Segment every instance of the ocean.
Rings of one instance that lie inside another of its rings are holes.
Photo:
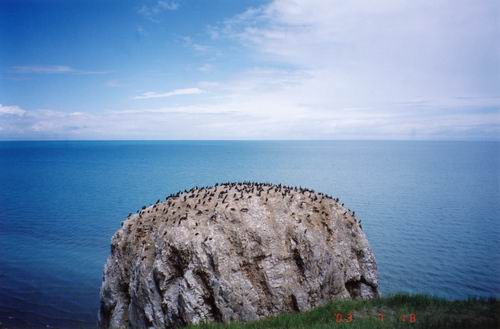
[[[127,214],[179,190],[227,181],[256,181],[308,187],[340,198],[361,220],[378,263],[380,286],[383,294],[399,292],[426,293],[452,299],[473,296],[500,296],[500,142],[358,141],[122,141],[90,142],[0,142],[0,328],[96,328],[103,266],[110,251],[110,239]]]

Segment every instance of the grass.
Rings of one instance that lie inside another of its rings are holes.
[[[244,323],[205,323],[186,327],[190,329],[273,329],[281,328],[292,329],[330,329],[334,328],[365,329],[406,328],[445,329],[476,328],[480,329],[495,328],[500,328],[500,302],[496,299],[488,299],[470,298],[466,300],[452,301],[425,295],[416,295],[398,294],[390,296],[371,300],[344,300],[334,301],[324,306],[316,308],[306,312],[286,314],[261,320]],[[352,315],[352,321],[348,322],[348,314]],[[383,320],[379,316],[384,313]]]

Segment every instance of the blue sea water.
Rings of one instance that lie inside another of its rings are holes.
[[[127,214],[179,190],[224,181],[259,181],[305,186],[339,197],[361,220],[378,262],[382,293],[403,292],[423,292],[450,298],[464,298],[468,296],[500,296],[500,142],[395,142],[333,141],[268,142],[244,141],[171,141],[108,142],[0,142],[0,323],[0,328],[94,328],[96,323],[103,266],[110,249],[110,238]]]

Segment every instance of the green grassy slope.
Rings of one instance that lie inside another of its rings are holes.
[[[451,301],[423,295],[404,295],[400,294],[373,300],[349,300],[335,301],[307,312],[288,314],[253,322],[224,324],[218,323],[208,323],[187,327],[191,329],[263,329],[267,328],[312,329],[350,328],[355,329],[410,328],[443,329],[476,328],[480,329],[495,328],[500,328],[500,302],[495,299],[472,299],[457,301]],[[349,315],[353,316],[349,322]]]

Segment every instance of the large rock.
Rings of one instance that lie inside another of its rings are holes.
[[[263,184],[223,184],[207,188],[197,188],[171,196],[165,201],[146,208],[128,218],[112,239],[111,253],[104,270],[99,317],[99,328],[166,328],[204,321],[246,321],[286,312],[303,311],[337,298],[372,298],[378,296],[378,276],[375,260],[364,233],[354,215],[336,200],[326,195],[303,189]]]

